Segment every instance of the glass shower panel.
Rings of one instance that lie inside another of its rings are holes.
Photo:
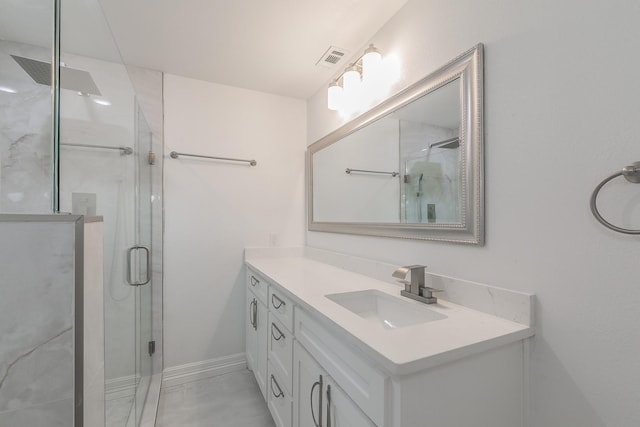
[[[60,110],[60,211],[104,217],[105,387],[106,426],[111,427],[139,426],[149,384],[151,359],[148,349],[151,338],[151,285],[147,259],[151,260],[151,218],[150,211],[151,185],[148,154],[151,139],[149,130],[136,102],[135,91],[126,68],[120,58],[98,0],[62,0],[62,36]]]
[[[0,213],[52,213],[52,111],[51,68],[53,29],[53,1],[37,0],[26,0],[22,1],[0,0]]]
[[[152,200],[153,168],[151,155],[152,149],[152,135],[146,120],[140,108],[137,108],[136,115],[137,147],[136,154],[138,167],[137,171],[137,207],[136,211],[137,239],[137,245],[145,247],[149,251],[142,251],[137,259],[141,282],[151,277],[151,258],[145,258],[151,256],[152,238]],[[148,284],[136,287],[136,341],[137,345],[136,364],[136,376],[140,378],[136,393],[135,411],[136,417],[136,426],[140,423],[152,373],[151,359],[154,348],[152,333],[152,288],[150,282]]]

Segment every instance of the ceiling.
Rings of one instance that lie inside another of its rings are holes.
[[[311,96],[344,68],[349,58],[358,55],[375,33],[405,4],[406,0],[122,0],[62,0],[62,53],[71,53],[116,62],[121,58],[124,63],[202,80],[303,99]],[[50,49],[52,29],[52,0],[0,0],[0,39],[34,45]],[[332,69],[315,65],[331,45],[347,50],[345,58]]]
[[[408,0],[155,0],[100,0],[103,10],[125,63],[198,79],[303,99],[310,97],[342,69],[345,65],[330,69],[315,65],[330,45],[346,49],[352,55],[357,54],[370,39]]]

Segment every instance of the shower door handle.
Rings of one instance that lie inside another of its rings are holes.
[[[149,247],[136,245],[128,248],[126,257],[127,259],[126,277],[127,283],[131,286],[139,286],[144,285],[150,282],[151,278],[151,262],[150,251]],[[133,252],[141,251],[145,252],[146,258],[146,272],[145,277],[143,281],[133,281],[132,276],[132,258]]]

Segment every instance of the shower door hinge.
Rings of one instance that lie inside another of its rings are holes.
[[[155,340],[148,342],[148,350],[149,356],[152,356],[155,352]]]
[[[150,151],[148,155],[148,161],[149,165],[155,165],[156,155],[154,152]]]

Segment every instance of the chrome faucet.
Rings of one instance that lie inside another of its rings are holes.
[[[432,292],[436,292],[440,290],[425,286],[425,270],[426,266],[422,265],[413,265],[409,266],[400,267],[393,272],[392,276],[399,279],[398,282],[405,285],[405,289],[401,291],[401,295],[428,304],[432,304],[437,302],[437,298],[433,297]],[[407,274],[410,274],[410,280],[406,280]]]

